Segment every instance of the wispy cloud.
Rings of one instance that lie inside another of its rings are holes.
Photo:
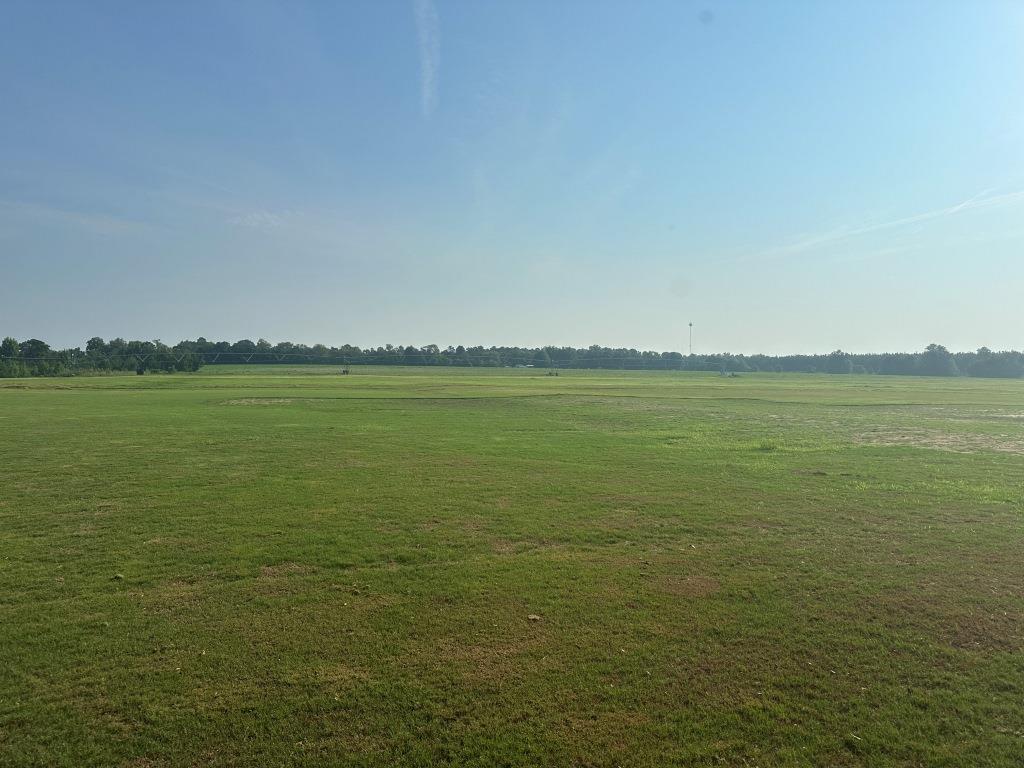
[[[855,225],[846,225],[823,232],[803,235],[789,243],[762,250],[749,258],[765,258],[792,254],[809,251],[824,246],[880,231],[898,228],[943,218],[967,211],[994,207],[1024,201],[1024,190],[995,195],[991,194],[993,190],[986,190],[956,204],[900,218],[876,222],[867,222]]]
[[[293,213],[288,211],[278,213],[260,210],[239,214],[228,219],[227,223],[234,226],[256,229],[274,229],[284,226]]]
[[[440,62],[440,34],[438,12],[432,0],[414,0],[414,13],[418,40],[421,110],[424,117],[430,117],[436,108],[438,101],[438,81]]]

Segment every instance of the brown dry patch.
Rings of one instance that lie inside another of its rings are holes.
[[[168,764],[165,760],[157,760],[147,757],[136,757],[122,762],[121,764],[122,768],[157,768]]]
[[[657,580],[656,585],[659,590],[672,596],[692,598],[709,596],[720,590],[721,586],[717,580],[707,576],[691,575],[687,576],[667,575]]]
[[[962,433],[954,434],[937,430],[914,428],[897,430],[885,428],[879,428],[855,435],[855,442],[863,445],[886,446],[904,446],[926,448],[962,453],[975,453],[989,451],[1024,454],[1024,438],[1005,435],[991,435],[972,433]]]
[[[765,536],[771,536],[778,537],[784,534],[790,527],[785,523],[774,520],[758,519],[743,519],[727,523],[723,523],[722,527],[741,535],[747,536],[756,533]]]
[[[428,532],[434,531],[445,525],[445,522],[436,518],[431,518],[421,522],[418,527],[422,530]],[[387,530],[390,532],[398,530],[394,527],[383,523],[379,528],[382,530]]]
[[[184,596],[196,594],[202,587],[198,582],[176,579],[162,584],[151,590],[151,594],[172,596]]]
[[[370,469],[378,467],[380,464],[368,460],[352,457],[345,457],[336,464],[336,468],[343,469]],[[322,465],[317,462],[312,462],[306,465],[315,469],[319,469]]]
[[[223,401],[222,405],[282,405],[294,403],[294,398],[241,398]]]
[[[98,730],[108,733],[114,739],[129,739],[138,731],[139,725],[124,712],[123,708],[114,702],[104,694],[94,697],[87,697],[83,698],[73,697],[71,701],[80,714]]]
[[[498,539],[492,542],[492,549],[495,554],[506,555],[515,554],[523,550],[522,543],[506,539]]]
[[[480,682],[502,681],[519,678],[528,673],[537,671],[540,667],[536,658],[539,650],[547,643],[548,638],[542,622],[530,622],[529,631],[523,633],[520,637],[487,643],[473,642],[464,642],[451,638],[441,642],[436,649],[437,656],[465,669],[467,678]]]
[[[150,603],[154,611],[159,614],[175,614],[184,609],[196,608],[201,603],[205,587],[200,583],[181,580],[174,580],[155,586],[144,593],[146,601]]]
[[[576,713],[568,714],[560,725],[569,740],[586,747],[591,747],[596,744],[602,745],[604,749],[620,752],[626,749],[635,739],[638,732],[650,727],[652,718],[649,713],[633,710],[618,710],[614,711],[593,712],[588,714]],[[596,766],[606,763],[590,763]]]
[[[565,545],[547,540],[526,538],[514,539],[498,537],[491,540],[491,546],[493,553],[500,555],[511,555],[533,553],[541,551],[559,551],[567,549]]]
[[[185,549],[193,549],[200,545],[194,539],[181,537],[169,536],[158,536],[143,541],[143,546],[175,547]]]
[[[616,505],[619,511],[627,511],[636,512],[638,509],[651,504],[663,503],[666,499],[665,495],[653,494],[625,493],[612,493],[608,494],[595,495],[595,501]]]
[[[954,647],[966,650],[978,650],[1018,652],[1024,648],[1024,616],[1014,612],[999,611],[988,613],[981,612],[958,617],[942,634],[944,639]]]
[[[864,609],[863,615],[895,629],[910,629],[928,634],[939,643],[963,650],[994,652],[1020,652],[1024,647],[1024,615],[1017,605],[1003,607],[995,605],[955,605],[955,599],[949,595],[931,593],[926,590],[921,594],[900,593],[876,597]]]
[[[435,465],[441,468],[462,468],[478,466],[480,462],[475,458],[471,456],[455,456],[439,460]]]
[[[367,671],[344,664],[340,663],[317,667],[312,673],[312,678],[318,683],[326,685],[345,685],[370,679],[370,675]]]
[[[259,575],[263,578],[271,579],[294,575],[305,575],[314,573],[316,569],[312,566],[289,561],[283,563],[261,566]]]

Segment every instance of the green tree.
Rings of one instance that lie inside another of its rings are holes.
[[[1019,353],[1009,352],[993,353],[985,347],[978,350],[977,357],[967,370],[969,376],[997,378],[1019,378],[1024,376],[1024,356]]]
[[[0,344],[0,378],[13,378],[27,376],[28,372],[25,365],[20,359],[20,350],[18,342],[13,337],[6,337]]]
[[[837,350],[828,355],[825,365],[825,372],[832,374],[848,374],[852,373],[853,365],[849,355],[840,350]]]
[[[959,376],[960,372],[952,355],[943,345],[930,344],[921,356],[919,370],[922,375],[939,376]]]

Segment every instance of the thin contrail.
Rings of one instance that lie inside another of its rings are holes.
[[[438,103],[438,81],[440,62],[440,34],[438,13],[432,0],[414,0],[414,13],[417,33],[419,54],[421,111],[424,117],[431,117]]]
[[[789,244],[773,247],[754,254],[749,258],[757,258],[797,253],[850,238],[886,229],[909,225],[956,214],[965,211],[992,207],[1024,199],[1024,190],[1016,191],[993,196],[987,196],[992,190],[986,190],[956,204],[896,219],[853,227],[845,226],[826,232],[808,236]]]

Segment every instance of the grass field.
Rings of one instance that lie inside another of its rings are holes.
[[[557,378],[526,370],[357,369],[347,378],[316,368],[210,367],[195,375],[0,381],[0,766],[431,766],[440,765],[1017,766],[1024,756],[1024,381],[763,375],[727,379],[705,375],[566,371]]]

